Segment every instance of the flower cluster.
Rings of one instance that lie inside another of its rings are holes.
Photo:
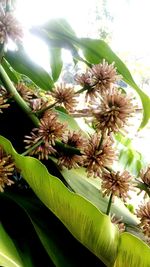
[[[90,137],[87,145],[84,150],[84,157],[83,155],[84,161],[84,165],[86,168],[88,175],[88,176],[101,177],[102,177],[103,171],[108,168],[112,166],[114,159],[116,159],[116,155],[115,151],[113,147],[113,141],[110,136],[108,136],[105,134],[100,134],[95,133]]]
[[[143,232],[148,239],[149,241],[150,239],[150,201],[148,201],[148,202],[140,206],[138,210],[137,211],[137,217],[141,218],[140,219],[140,225]]]
[[[150,167],[149,165],[146,171],[142,170],[140,174],[140,177],[141,179],[148,187],[150,190]]]
[[[9,186],[11,186],[14,182],[8,177],[12,176],[14,169],[14,164],[12,160],[10,155],[6,155],[6,154],[1,146],[0,147],[0,192],[3,192],[6,185]]]
[[[11,11],[4,12],[4,11],[1,7],[0,14],[0,43],[2,44],[8,41],[8,38],[13,39],[11,40],[16,41],[20,40],[23,36],[23,32],[21,27],[19,23],[14,16]]]
[[[51,94],[54,99],[58,105],[63,106],[69,111],[72,111],[76,106],[77,102],[75,93],[74,88],[71,87],[64,84],[59,84],[61,85],[58,85],[54,88],[52,93]]]
[[[2,113],[2,109],[8,108],[9,106],[9,104],[7,102],[9,98],[6,90],[2,87],[0,87],[0,113]]]
[[[67,132],[63,135],[62,142],[64,144],[68,147],[68,146],[72,148],[68,152],[67,148],[66,151],[64,146],[62,151],[59,151],[58,160],[58,165],[62,168],[63,166],[69,169],[74,168],[76,168],[83,165],[83,155],[82,155],[84,147],[87,145],[87,139],[84,137],[83,137],[81,132],[71,131],[65,131]],[[72,150],[75,148],[77,150]],[[78,151],[78,155],[77,153]]]
[[[112,89],[113,87],[116,83],[118,81],[121,79],[121,76],[117,74],[117,71],[115,67],[114,68],[114,63],[110,64],[110,65],[104,60],[103,59],[102,63],[94,65],[90,68],[84,73],[76,76],[76,82],[87,90],[86,95],[86,99],[90,99],[95,100],[95,98],[99,95],[100,95],[106,91]]]
[[[89,113],[93,113],[93,119],[90,120],[97,131],[101,131],[103,132],[107,131],[108,133],[121,131],[128,124],[128,120],[133,114],[135,110],[135,106],[133,105],[133,101],[132,97],[124,93],[119,89],[117,84],[121,77],[117,72],[116,68],[114,67],[114,63],[110,64],[104,60],[100,64],[94,65],[90,68],[87,69],[85,73],[76,76],[76,82],[83,87],[86,92],[86,101],[89,100],[88,102],[90,106]]]
[[[112,194],[114,198],[114,196],[116,196],[126,201],[127,198],[131,198],[130,197],[128,193],[130,189],[131,191],[133,188],[132,183],[131,185],[132,178],[129,172],[128,171],[124,171],[123,173],[118,172],[116,173],[113,171],[109,172],[105,172],[102,177],[102,183],[101,187],[103,194],[109,196]]]
[[[25,136],[25,138],[24,142],[27,144],[26,149],[32,148],[30,149],[32,150],[28,153],[31,155],[37,155],[39,159],[44,159],[44,158],[48,159],[49,154],[54,154],[56,151],[54,147],[55,145],[55,141],[61,139],[66,127],[66,125],[58,121],[57,114],[51,111],[49,111],[46,116],[43,117],[40,121],[39,127],[33,129],[30,136]]]
[[[114,67],[114,63],[113,63],[109,65],[108,62],[105,61],[105,58],[102,63],[95,65],[91,68],[91,86],[95,88],[101,93],[106,91],[107,90],[111,89],[116,82],[122,78],[121,75],[118,75],[117,72],[116,68]]]
[[[135,110],[134,106],[130,97],[124,94],[116,88],[113,88],[109,91],[104,92],[101,96],[100,103],[93,112],[94,120],[93,118],[93,123],[95,126],[96,130],[107,131],[110,133],[113,132],[117,132],[124,128],[125,125],[127,125],[127,122]]]
[[[34,91],[29,88],[22,82],[21,82],[17,84],[16,87],[17,90],[22,97],[26,102],[30,103],[31,99],[34,99],[32,98],[37,97],[36,93],[34,92],[36,91]]]

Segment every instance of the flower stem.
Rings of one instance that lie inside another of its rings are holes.
[[[34,145],[21,154],[22,156],[26,156],[27,155],[31,152],[43,142],[42,138],[41,140],[40,140]]]
[[[30,108],[22,98],[18,92],[17,91],[13,84],[9,78],[7,74],[3,68],[4,67],[0,66],[0,78],[3,84],[7,90],[12,96],[16,102],[20,107],[28,116],[33,122],[36,127],[39,125],[39,119],[35,116],[37,115],[33,114],[32,110]]]
[[[142,182],[140,182],[137,178],[136,180],[137,184],[136,182],[136,187],[140,189],[141,191],[145,191],[148,195],[150,198],[150,193],[149,186]]]
[[[1,63],[3,58],[4,52],[4,43],[2,44],[0,44],[0,65]]]
[[[107,209],[106,214],[107,215],[109,215],[112,202],[112,200],[113,194],[111,193],[109,200]]]
[[[87,88],[85,87],[75,92],[75,94],[78,94],[83,92],[87,90]]]
[[[93,117],[93,114],[89,114],[91,113],[87,114],[75,113],[70,113],[70,115],[71,115],[75,118],[80,118],[84,117],[82,118],[87,117],[85,118],[89,117],[91,117],[89,118]]]
[[[59,141],[55,141],[55,144],[56,148],[60,150],[60,151],[64,151],[64,152],[69,154],[67,155],[74,155],[74,154],[78,155],[82,155],[81,151],[77,148],[71,146],[63,143]]]
[[[48,106],[38,111],[34,112],[37,116],[40,116],[47,110],[54,107],[58,102],[57,100],[56,102],[55,102],[52,104],[51,104]]]
[[[65,152],[66,152],[71,155],[74,154],[78,155],[82,155],[82,154],[79,149],[72,147],[68,145],[64,144],[59,141],[55,141],[55,144],[56,148]],[[31,147],[22,153],[21,155],[25,156],[29,154],[31,152],[37,147],[43,143],[43,140],[42,139],[40,140],[35,144]]]

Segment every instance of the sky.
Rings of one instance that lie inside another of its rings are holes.
[[[117,49],[119,48],[123,50],[127,50],[127,49],[136,54],[145,55],[149,52],[150,40],[149,28],[150,22],[149,9],[150,11],[150,1],[148,0],[131,0],[127,1],[123,0],[115,0],[113,1],[109,0],[109,5],[113,15],[115,17],[114,26],[114,44],[113,44]]]

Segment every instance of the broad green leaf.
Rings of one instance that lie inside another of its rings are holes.
[[[73,266],[73,261],[71,266],[67,257],[65,258],[63,255],[62,251],[57,248],[57,244],[55,244],[51,238],[48,234],[49,234],[49,232],[44,230],[44,227],[43,229],[38,226],[37,223],[35,223],[32,219],[32,222],[36,231],[36,232],[40,239],[45,249],[55,265],[55,266],[60,267],[66,267]]]
[[[148,245],[136,237],[128,233],[122,233],[121,236],[118,248],[118,253],[117,258],[115,262],[114,267],[149,267],[150,265],[150,249]]]
[[[65,112],[60,108],[56,108],[55,111],[57,112],[59,120],[63,123],[67,123],[67,128],[71,130],[75,130],[77,131],[81,130],[78,124],[74,118],[70,115]]]
[[[40,26],[31,28],[31,32],[44,40],[50,49],[53,48],[58,48],[58,49],[62,48],[69,49],[71,52],[73,57],[79,60],[79,59],[84,61],[80,56],[78,53],[78,49],[76,45],[73,44],[72,40],[76,39],[76,35],[72,28],[71,27],[65,19],[59,18],[61,19],[55,19],[51,20],[45,24],[39,27]]]
[[[5,192],[0,194],[0,202],[2,207],[1,214],[1,219],[3,224],[6,228],[8,232],[9,236],[15,240],[15,246],[16,246],[23,263],[23,267],[30,267],[45,266],[44,262],[47,262],[46,266],[51,266],[51,260],[49,258],[37,236],[26,211],[22,207],[20,204],[21,201],[24,202],[24,198],[32,207],[33,204],[33,210],[37,210],[36,202],[32,202],[32,198],[27,191],[21,190],[20,196],[13,188],[6,188]],[[36,219],[40,222],[42,216]],[[39,205],[39,200],[38,203]],[[7,209],[7,214],[6,212]],[[32,235],[32,240],[31,238]]]
[[[145,165],[144,159],[143,159],[141,154],[136,151],[129,148],[124,148],[120,151],[119,156],[119,163],[121,164],[123,168],[128,170],[129,171],[135,176],[138,177],[141,170]]]
[[[77,240],[78,240],[92,252],[108,266],[112,266],[114,262],[116,257],[119,234],[118,229],[111,222],[109,217],[103,214],[91,203],[81,196],[72,192],[68,190],[62,182],[57,178],[49,174],[45,166],[41,162],[34,158],[30,157],[26,157],[22,156],[15,152],[11,144],[8,140],[1,136],[0,139],[0,143],[6,152],[12,155],[15,161],[17,168],[21,169],[21,174],[28,183],[35,193],[46,206],[58,217]]]
[[[78,131],[79,133],[79,131],[86,137],[89,135],[87,134],[91,134],[95,131],[87,125],[83,119],[84,118],[80,118],[76,120],[69,114],[68,113],[63,107],[56,107],[55,110],[58,114],[58,116],[59,120],[63,123],[67,123],[67,127],[68,129],[74,131]]]
[[[115,139],[118,141],[117,146],[119,154],[119,164],[121,164],[123,168],[129,170],[133,175],[138,176],[142,168],[145,167],[146,163],[140,152],[136,151],[132,144],[132,140],[131,139],[124,136],[119,133],[120,134],[115,135]]]
[[[122,135],[121,133],[116,133],[118,134],[114,134],[116,135],[114,136],[117,141],[126,147],[131,148],[132,146],[132,140],[131,139],[127,137]]]
[[[14,72],[13,71],[10,67],[10,65],[8,63],[5,59],[6,58],[3,58],[2,63],[2,65],[3,67],[10,79],[12,81],[15,83],[18,83],[18,79]]]
[[[87,178],[87,176],[84,168],[75,169],[69,170],[65,168],[61,171],[61,172],[63,176],[72,189],[77,193],[78,193],[87,199],[91,202],[100,210],[105,213],[107,209],[108,202],[108,198],[103,196],[100,190],[100,180],[98,179]],[[112,205],[111,212],[115,214],[118,218],[122,217],[123,218],[123,222],[130,225],[136,226],[139,222],[136,216],[134,215],[128,210],[120,199],[116,198],[114,203]]]
[[[18,72],[28,77],[39,87],[45,90],[51,90],[53,86],[53,81],[49,74],[41,67],[32,61],[25,52],[23,48],[19,48],[19,50],[15,51],[7,51],[7,53],[5,55],[6,60],[7,60],[12,67]]]
[[[61,49],[57,48],[50,48],[50,63],[52,72],[52,76],[54,81],[57,81],[60,75],[62,69],[63,63],[61,57]]]
[[[9,191],[2,194],[0,194],[0,197],[5,200],[13,201],[17,206],[21,207],[25,213],[29,218],[29,219],[35,230],[40,240],[48,254],[50,258],[57,267],[75,267],[74,263],[75,259],[70,257],[70,255],[67,256],[67,248],[65,248],[61,245],[65,243],[64,242],[60,242],[60,234],[58,229],[53,227],[55,223],[52,223],[53,217],[48,216],[49,212],[45,207],[39,200],[29,196],[26,197],[15,192],[14,194],[10,189]],[[32,256],[28,254],[28,250],[27,252],[26,250],[22,252],[22,258],[26,265],[25,266],[34,266],[34,264],[32,265]]]
[[[7,188],[3,194],[0,194],[0,200],[4,205],[6,200],[8,204],[7,207],[7,214],[9,214],[9,203],[14,202],[16,207],[20,206],[19,207],[28,215],[29,219],[33,226],[43,246],[52,260],[56,267],[72,267],[83,266],[86,260],[87,261],[86,266],[89,267],[92,260],[94,266],[98,264],[104,266],[104,264],[96,257],[91,253],[70,234],[64,226],[41,202],[35,195],[31,194],[27,196],[21,193],[13,192],[12,188]],[[32,252],[32,247],[27,246],[26,246],[23,253],[22,258],[25,263],[25,267],[30,267],[37,266],[31,263],[26,260],[32,260],[32,255],[28,256],[28,250],[25,255],[26,247],[27,247],[30,253]],[[9,217],[12,223],[11,214]],[[40,260],[42,264],[42,257],[41,255]],[[79,255],[81,256],[77,257],[74,255]],[[20,218],[20,224],[22,221]]]
[[[143,119],[140,128],[142,128],[148,123],[150,116],[150,108],[149,110],[150,103],[150,99],[137,85],[133,79],[131,75],[131,74],[126,66],[120,59],[111,49],[103,40],[97,40],[86,38],[82,38],[79,40],[77,40],[79,46],[82,50],[86,59],[91,63],[98,64],[102,59],[106,59],[108,63],[116,62],[115,63],[116,68],[117,66],[117,71],[123,76],[123,80],[136,90],[141,99],[143,107]]]
[[[32,267],[42,266],[46,264],[43,263],[47,263],[46,266],[51,266],[51,260],[48,256],[41,243],[37,236],[33,226],[28,216],[27,212],[20,204],[26,199],[32,207],[33,204],[35,205],[35,210],[37,210],[36,202],[33,203],[32,199],[31,195],[28,190],[21,189],[21,192],[19,193],[20,190],[15,190],[18,189],[13,187],[11,188],[5,188],[5,192],[0,193],[0,202],[2,207],[1,214],[1,220],[10,237],[15,241],[15,246],[16,246],[23,263],[23,266]],[[41,203],[39,200],[37,204]],[[38,217],[37,220],[41,220]],[[7,209],[7,214],[6,212]]]
[[[0,224],[0,266],[7,267],[23,267],[22,262],[15,246],[13,242],[5,231],[1,223]]]
[[[70,25],[65,19],[61,18],[59,19],[55,19],[51,20],[43,25],[42,24],[42,28],[46,30],[48,33],[52,34],[57,37],[57,34],[63,34],[61,35],[67,37],[71,38],[73,36],[75,37],[76,35],[74,31]]]

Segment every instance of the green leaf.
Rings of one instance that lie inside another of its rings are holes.
[[[13,242],[5,231],[1,223],[0,224],[0,265],[4,267],[23,267],[22,262],[15,246]]]
[[[36,232],[40,239],[45,249],[55,265],[55,266],[60,267],[69,267],[71,263],[67,262],[69,261],[67,257],[65,258],[61,250],[57,248],[57,244],[55,244],[49,235],[49,231],[45,230],[45,226],[44,225],[43,229],[39,227],[37,223],[35,223],[32,219],[32,222],[36,231]]]
[[[72,267],[83,266],[86,260],[87,261],[86,266],[90,266],[90,262],[93,262],[93,266],[97,266],[98,263],[103,266],[104,266],[102,262],[96,257],[91,253],[74,238],[64,226],[41,202],[34,194],[24,194],[16,192],[17,191],[13,192],[13,188],[7,188],[4,193],[0,194],[0,200],[3,205],[3,207],[7,201],[7,207],[6,205],[8,219],[7,220],[11,221],[11,225],[15,225],[15,222],[12,223],[13,220],[18,220],[14,218],[17,216],[11,217],[11,205],[14,201],[13,212],[17,208],[18,212],[18,205],[23,211],[28,217],[36,232],[50,258],[53,262],[56,267]],[[20,246],[18,245],[19,248],[24,248],[21,256],[26,267],[30,267],[37,266],[34,259],[37,258],[36,253],[32,253],[35,249],[35,247],[30,246],[30,237],[25,247],[25,243],[24,237],[20,234],[24,242],[24,244]],[[32,231],[27,228],[28,220],[26,220],[26,225],[24,223],[23,235],[25,231],[30,232]],[[45,259],[42,258],[42,255],[40,255],[40,262],[38,266],[43,266],[42,263]],[[19,216],[20,225],[22,223],[23,219]],[[28,262],[28,260],[34,260],[33,266],[32,262]],[[32,233],[32,240],[34,235],[34,229]],[[36,240],[36,248],[38,242]],[[79,255],[81,256],[77,257],[74,255]],[[29,234],[25,234],[26,237]],[[28,251],[31,253],[28,255]],[[3,218],[3,213],[1,217]],[[47,266],[51,266],[50,264]],[[18,227],[15,228],[18,229]]]
[[[52,72],[52,76],[54,81],[57,81],[60,75],[62,69],[63,63],[61,57],[61,49],[57,48],[50,48],[50,63]]]
[[[14,72],[11,68],[9,64],[5,59],[4,57],[1,64],[9,77],[11,81],[15,82],[13,83],[18,83],[18,79]]]
[[[1,194],[0,195],[1,198],[5,200],[5,199],[12,202],[12,201],[23,210],[28,217],[36,232],[40,240],[48,254],[50,258],[57,267],[69,267],[74,266],[74,259],[69,256],[69,254],[67,258],[67,248],[65,248],[61,245],[65,243],[64,242],[60,242],[60,234],[58,229],[53,227],[53,222],[52,224],[53,217],[51,216],[47,216],[50,214],[48,209],[46,209],[44,205],[37,199],[34,198],[30,196],[26,197],[23,195],[19,195],[19,194],[15,192],[14,194],[10,189],[8,192]],[[23,251],[22,254],[23,261],[24,261],[27,267],[30,266],[34,266],[31,261],[33,256],[29,255],[28,256],[28,251]],[[30,247],[29,250],[31,249]]]
[[[4,43],[0,44],[0,63],[3,57],[4,51]]]
[[[119,234],[118,229],[111,222],[109,217],[103,214],[93,205],[85,199],[79,195],[71,192],[64,185],[59,179],[49,174],[45,166],[41,162],[34,158],[30,157],[26,157],[22,156],[15,152],[11,144],[8,140],[1,136],[0,139],[0,143],[6,152],[12,155],[15,161],[16,166],[21,170],[21,174],[28,183],[35,193],[46,206],[58,217],[72,234],[72,235],[92,252],[108,266],[112,266],[114,262],[116,257]]]
[[[51,90],[53,86],[53,81],[49,74],[41,67],[32,61],[25,52],[23,48],[20,47],[19,50],[15,51],[7,51],[7,53],[5,55],[6,60],[7,60],[12,67],[18,72],[28,77],[39,87],[45,90]]]
[[[63,109],[58,107],[58,108],[55,109],[56,113],[57,112],[59,120],[63,123],[67,123],[67,128],[71,130],[81,131],[81,130],[78,124],[74,118],[70,115],[65,112],[65,109],[63,112]]]
[[[0,194],[0,202],[2,207],[1,212],[1,219],[3,224],[6,228],[8,232],[9,236],[15,240],[15,246],[16,246],[23,263],[23,266],[28,267],[33,267],[42,266],[46,264],[43,263],[48,263],[46,266],[51,266],[51,259],[47,255],[43,247],[36,234],[33,226],[28,216],[27,212],[20,204],[20,202],[23,203],[26,201],[29,202],[29,206],[33,207],[33,211],[38,209],[35,200],[33,203],[33,198],[26,192],[21,191],[20,195],[12,188],[6,188],[5,192]],[[36,219],[40,222],[42,215]],[[40,207],[41,209],[41,204]],[[7,209],[7,214],[6,212]],[[31,238],[32,235],[32,240]]]
[[[118,248],[118,253],[117,258],[115,262],[114,267],[149,267],[150,265],[150,250],[149,246],[136,237],[128,233],[122,233],[121,236]]]
[[[119,157],[119,162],[122,166],[123,168],[128,170],[129,171],[134,175],[137,177],[138,177],[141,170],[146,164],[143,159],[141,154],[136,151],[131,149],[132,148],[122,148],[124,149],[120,150]]]
[[[45,24],[39,27],[40,26],[31,28],[31,32],[44,40],[50,49],[53,48],[63,48],[68,49],[71,51],[73,58],[74,56],[77,60],[79,59],[84,61],[79,55],[77,46],[73,44],[72,40],[76,39],[76,35],[72,28],[71,27],[65,19],[59,18],[61,19],[55,19],[51,20]]]
[[[75,37],[76,35],[74,31],[70,25],[65,19],[61,18],[59,19],[55,19],[51,20],[43,25],[42,24],[42,28],[46,30],[49,34],[53,34],[53,36],[61,35],[66,37],[68,38],[69,36],[69,38],[73,36]]]
[[[96,64],[97,64],[103,59],[107,59],[105,60],[109,63],[115,62],[115,66],[117,67],[117,71],[123,76],[123,80],[136,90],[141,99],[141,100],[143,107],[143,118],[142,122],[140,126],[140,129],[144,127],[148,122],[150,117],[150,108],[149,110],[150,103],[150,99],[137,85],[133,79],[131,75],[131,74],[126,66],[120,59],[111,49],[103,40],[97,40],[86,38],[82,38],[78,40],[77,41],[77,42],[79,46],[82,50],[86,59],[91,63]]]
[[[124,136],[120,133],[118,133],[115,136],[116,141],[117,139],[117,147],[119,154],[119,162],[117,163],[121,164],[124,169],[126,169],[132,173],[133,175],[138,176],[142,168],[146,167],[146,163],[141,153],[135,150],[134,146],[132,144],[132,139],[128,138]]]
[[[100,180],[98,179],[87,178],[87,176],[84,168],[81,168],[69,170],[65,168],[61,171],[61,172],[63,176],[72,189],[77,193],[78,193],[87,199],[91,202],[100,210],[105,213],[107,209],[108,202],[108,198],[103,196],[100,190],[101,185],[100,184]],[[139,222],[136,216],[129,212],[129,210],[128,210],[120,199],[116,198],[114,203],[112,204],[111,211],[113,213],[119,218],[121,217],[123,218],[123,222],[130,225],[136,226]]]
[[[116,133],[115,136],[114,136],[117,141],[126,147],[131,148],[132,146],[132,140],[129,138],[125,136],[120,133]]]

